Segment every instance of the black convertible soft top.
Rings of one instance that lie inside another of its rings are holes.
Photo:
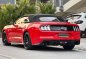
[[[55,14],[28,14],[23,16],[24,17],[29,17],[30,21],[33,22],[37,22],[40,16],[41,17],[56,17],[60,20],[58,21],[64,22],[64,19],[62,17],[54,15]]]

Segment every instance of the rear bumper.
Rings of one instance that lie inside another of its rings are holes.
[[[45,45],[43,44],[48,45],[61,45],[62,46],[66,44],[75,45],[79,45],[80,44],[80,40],[55,40],[45,41],[45,40],[39,45]]]
[[[41,32],[34,31],[34,33],[31,33],[31,40],[33,45],[38,45],[43,43],[44,42],[55,42],[56,40],[57,43],[54,44],[59,45],[61,44],[58,42],[63,41],[66,42],[64,41],[69,42],[74,42],[75,46],[76,45],[80,44],[80,40],[81,36],[80,38],[80,32],[79,31],[75,32],[77,31],[52,31],[54,32],[50,31],[39,31]],[[63,37],[59,36],[60,33],[64,33],[69,34],[68,37]],[[77,42],[79,43],[76,43]]]

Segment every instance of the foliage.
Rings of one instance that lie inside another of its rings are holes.
[[[0,5],[0,32],[4,26],[8,24],[10,24],[11,21],[14,21],[18,18],[26,14],[33,14],[38,13],[49,14],[53,14],[55,12],[55,8],[51,5],[53,4],[48,2],[49,3],[40,3],[40,2],[35,5],[36,4],[31,4],[29,0],[16,0],[17,2],[17,4],[15,5],[10,4],[6,4]],[[36,6],[37,4],[37,8]]]
[[[40,3],[39,1],[38,5],[40,8],[40,13],[45,14],[54,14],[55,10],[56,10],[52,3],[51,2],[45,3]]]
[[[35,6],[29,4],[29,0],[18,0],[18,1],[16,5],[8,4],[4,4],[0,6],[0,32],[4,26],[8,24],[10,24],[11,21],[14,21],[18,18],[24,15],[25,14],[36,13]]]

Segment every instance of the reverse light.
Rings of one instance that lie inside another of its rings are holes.
[[[50,26],[48,25],[44,26],[41,26],[41,30],[46,30],[44,31],[50,30]]]

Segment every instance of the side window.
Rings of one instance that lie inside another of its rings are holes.
[[[16,24],[27,23],[29,23],[29,18],[28,17],[24,17],[19,19],[16,21]]]
[[[20,24],[21,22],[21,18],[20,18],[14,23],[16,24]]]

